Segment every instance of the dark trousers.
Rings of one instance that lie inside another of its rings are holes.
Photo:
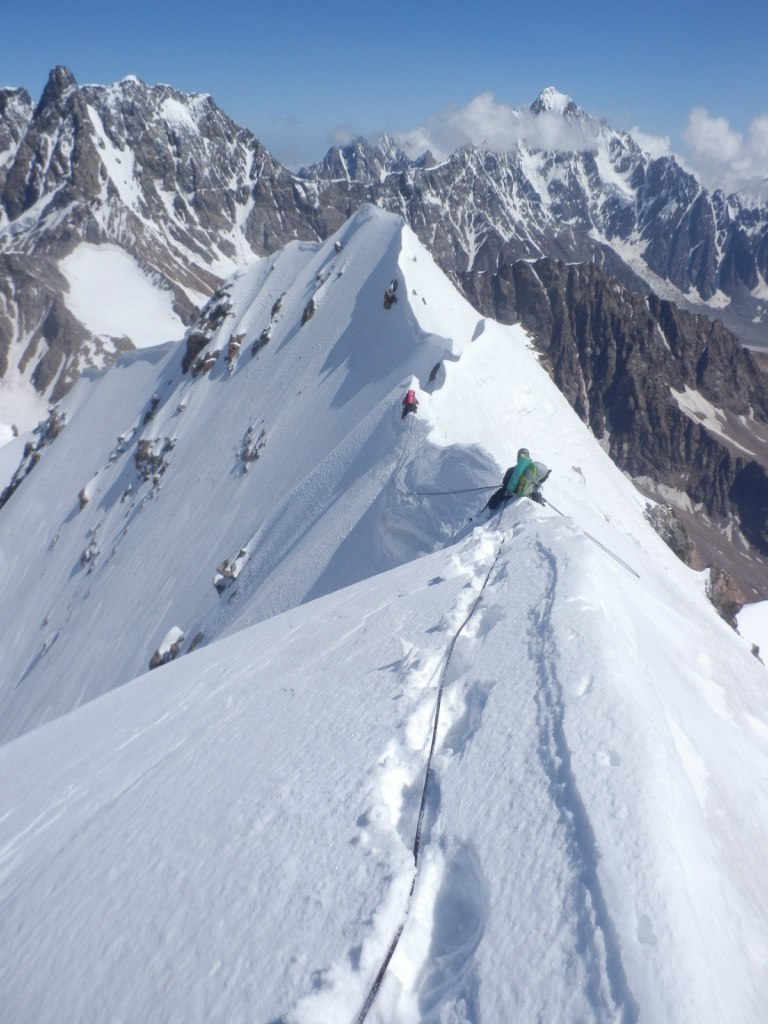
[[[492,494],[487,503],[486,508],[493,510],[497,509],[507,500],[515,496],[507,491],[505,487],[501,487]]]

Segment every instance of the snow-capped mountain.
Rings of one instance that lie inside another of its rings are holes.
[[[332,147],[321,162],[300,169],[297,176],[303,179],[344,180],[350,182],[368,182],[383,181],[388,175],[407,170],[413,162],[391,137],[385,135],[373,144],[364,137],[358,137],[346,144]],[[421,163],[434,162],[430,157],[421,157]]]
[[[524,330],[478,317],[399,218],[367,206],[324,243],[295,242],[234,276],[211,300],[185,341],[123,355],[103,376],[80,379],[38,440],[37,460],[0,512],[3,637],[0,768],[0,1010],[13,1021],[278,1022],[294,1024],[534,1020],[759,1022],[766,1004],[768,719],[765,668],[707,601],[706,576],[683,565],[648,524],[646,502],[615,466],[554,384]],[[489,520],[482,507],[521,443],[552,469],[543,508],[522,498]],[[409,386],[418,389],[418,413],[401,418],[401,399]]]
[[[403,216],[448,273],[495,272],[516,259],[545,257],[594,262],[636,289],[651,290],[724,319],[746,342],[766,342],[764,312],[768,294],[768,214],[739,197],[710,194],[671,157],[653,159],[628,135],[593,120],[568,97],[548,88],[519,116],[527,131],[504,153],[466,146],[437,164],[430,154],[408,156],[387,136],[374,145],[358,138],[296,176],[274,160],[249,131],[236,126],[207,95],[185,94],[164,85],[149,87],[132,76],[111,86],[79,86],[66,68],[55,68],[37,106],[22,89],[0,90],[0,374],[7,385],[30,386],[54,401],[63,394],[84,366],[101,366],[128,344],[153,344],[159,339],[134,312],[143,301],[163,304],[163,315],[152,318],[153,329],[178,338],[212,290],[235,269],[295,238],[317,240],[328,237],[359,206],[370,201]],[[141,290],[141,302],[125,296],[130,288]]]
[[[710,193],[672,157],[655,157],[643,151],[628,132],[617,131],[589,116],[568,97],[549,87],[526,110],[520,109],[521,133],[505,152],[492,152],[477,146],[463,147],[436,166],[417,161],[403,171],[401,151],[394,150],[387,176],[382,169],[382,158],[392,147],[378,147],[379,160],[359,160],[360,142],[331,152],[327,160],[310,168],[312,178],[340,178],[339,166],[368,185],[368,198],[404,216],[448,273],[479,271],[492,274],[514,260],[545,257],[594,262],[628,284],[721,318],[747,342],[764,343],[768,292],[768,211],[739,196]],[[367,180],[360,169],[374,168]]]
[[[165,338],[179,338],[214,289],[237,268],[253,260],[254,254],[276,250],[292,237],[327,234],[323,211],[317,210],[307,186],[297,186],[292,175],[272,158],[249,132],[236,126],[206,95],[183,94],[165,85],[149,87],[132,76],[110,86],[79,86],[66,68],[55,68],[36,108],[19,90],[0,91],[0,285],[4,315],[0,323],[0,366],[5,380],[31,382],[38,391],[56,401],[85,366],[101,366],[121,348],[157,343],[157,320],[136,322],[135,302],[125,295],[131,284],[142,287],[138,305],[162,299],[167,306]],[[105,260],[111,260],[106,281],[94,278]],[[107,315],[116,305],[120,315]],[[334,228],[345,218],[335,217]]]

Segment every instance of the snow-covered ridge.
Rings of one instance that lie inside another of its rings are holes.
[[[356,1021],[394,935],[404,930],[367,1019],[388,1021],[537,1019],[759,1020],[764,1002],[764,857],[768,809],[762,785],[768,751],[763,671],[685,581],[646,565],[640,584],[564,519],[528,504],[449,547],[263,622],[134,682],[0,749],[0,769],[10,782],[0,833],[6,852],[0,895],[15,894],[0,922],[2,988],[19,1012],[35,1005],[39,1020],[86,1019],[107,1008],[146,1020],[187,1019],[202,1004],[211,1022],[247,1018],[306,1023]],[[417,872],[412,851],[441,668],[449,659]]]
[[[267,1021],[316,1024],[357,1020],[395,935],[401,935],[367,1019],[378,1022],[544,1020],[759,1021],[768,995],[766,949],[768,720],[764,668],[708,604],[705,577],[684,567],[649,527],[642,498],[608,458],[553,384],[523,331],[478,317],[399,218],[365,206],[325,243],[296,242],[227,280],[183,341],[126,355],[99,379],[82,380],[63,403],[64,421],[0,513],[3,642],[0,684],[0,778],[0,988],[4,1007],[18,1020]],[[482,506],[521,444],[551,468],[544,508],[522,499],[489,521]],[[403,393],[418,388],[419,412],[401,419]],[[413,845],[423,802],[418,862]]]
[[[171,626],[180,628],[194,646],[410,559],[454,535],[483,493],[432,500],[412,498],[444,472],[457,490],[492,484],[517,440],[541,444],[559,487],[583,489],[586,452],[597,464],[592,481],[609,479],[611,515],[620,491],[643,542],[661,545],[640,514],[643,504],[577,420],[568,443],[552,427],[552,417],[576,418],[533,355],[523,331],[479,319],[401,220],[368,206],[325,244],[296,243],[234,277],[209,305],[185,342],[124,359],[99,382],[84,381],[62,406],[67,425],[9,501],[0,521],[6,573],[20,585],[6,610],[9,636],[0,681],[7,707],[1,731],[9,737],[139,674]],[[419,417],[404,428],[399,418],[401,394],[414,381],[423,393]],[[385,309],[384,294],[393,279],[400,282],[396,303]],[[141,600],[120,584],[129,574],[141,582]],[[41,552],[46,552],[44,583],[36,567]],[[102,617],[121,624],[119,641]],[[81,665],[85,635],[90,653],[86,667]],[[52,681],[76,676],[72,689]],[[85,508],[77,496],[86,488]]]
[[[187,345],[171,345],[124,359],[99,382],[84,381],[63,404],[68,425],[3,509],[0,535],[17,538],[7,548],[9,573],[20,572],[20,601],[8,622],[43,622],[41,637],[21,627],[6,647],[4,693],[15,709],[3,717],[8,736],[140,673],[171,625],[183,629],[190,643],[202,632],[208,642],[240,621],[258,619],[413,556],[431,542],[429,533],[372,543],[380,518],[394,515],[402,499],[387,485],[404,452],[398,411],[402,387],[414,374],[425,383],[434,367],[469,342],[478,317],[451,289],[414,239],[416,260],[399,267],[403,228],[400,220],[368,207],[325,245],[299,243],[235,276],[200,321],[204,345],[197,353],[205,370],[181,371]],[[219,566],[243,549],[250,557],[245,567],[237,563],[241,597],[221,600],[213,583]],[[402,278],[400,301],[389,310],[383,308],[384,291],[394,277]],[[32,585],[38,553],[47,551],[44,593]],[[138,600],[119,583],[131,574],[153,595]],[[206,507],[189,516],[189,501],[206,479]],[[55,684],[52,657],[73,680],[72,689]],[[414,316],[409,299],[412,286],[429,306]],[[43,518],[31,511],[30,529],[22,530],[23,508],[48,508]],[[76,670],[86,634],[91,653],[87,666]],[[444,327],[451,319],[466,326],[454,341]],[[103,616],[107,607],[122,636],[117,642]],[[333,565],[333,554],[343,543],[351,554]],[[424,426],[418,423],[408,443],[417,446]],[[77,496],[87,486],[88,502],[83,508]],[[189,550],[207,553],[189,561]]]

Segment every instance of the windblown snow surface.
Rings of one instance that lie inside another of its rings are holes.
[[[130,354],[97,381],[82,381],[67,401],[68,423],[0,513],[3,642],[0,780],[0,1019],[17,1022],[246,1022],[260,1024],[577,1022],[760,1022],[768,1004],[768,674],[704,597],[705,581],[676,560],[643,519],[644,503],[568,407],[518,329],[478,320],[399,219],[368,207],[323,246],[293,245],[230,283],[231,314],[210,344],[223,352],[207,375],[181,374],[178,345]],[[482,505],[522,443],[552,468],[545,508],[522,499],[491,519]],[[152,652],[184,632],[179,659],[142,676]],[[419,390],[419,415],[400,420],[400,399],[412,384]],[[142,440],[157,472],[145,481],[135,460]],[[223,359],[228,338],[246,338],[231,367]],[[398,302],[385,311],[382,293],[396,277]],[[270,340],[251,358],[250,345],[271,322]],[[212,584],[227,557],[235,574]],[[301,327],[301,313],[314,295],[315,314]]]

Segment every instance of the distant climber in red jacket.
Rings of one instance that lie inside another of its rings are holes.
[[[408,413],[416,413],[419,403],[417,398],[416,398],[414,389],[409,389],[406,394],[402,402],[403,409],[401,419],[404,419]]]

